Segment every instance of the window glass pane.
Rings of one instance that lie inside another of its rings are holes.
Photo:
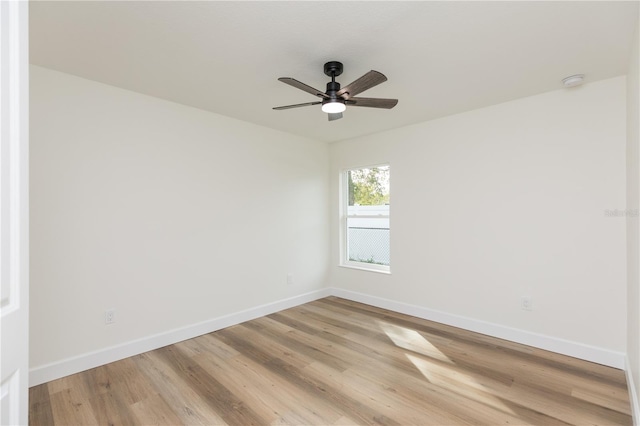
[[[384,206],[389,204],[389,166],[376,167],[351,170],[347,172],[348,186],[348,206],[376,206],[380,205]]]
[[[352,261],[382,265],[390,265],[389,224],[388,218],[380,219],[370,219],[348,218],[347,223],[348,260]]]
[[[390,194],[389,189],[389,166],[374,167],[350,170],[346,172],[348,195],[346,227],[347,260],[375,265],[390,266],[389,209]]]

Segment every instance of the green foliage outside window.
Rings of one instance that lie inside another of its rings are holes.
[[[368,206],[389,204],[389,166],[378,167],[358,169],[352,170],[348,172],[349,204],[351,206],[355,205]]]

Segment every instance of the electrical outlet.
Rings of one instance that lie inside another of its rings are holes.
[[[287,285],[291,285],[290,286],[294,284],[293,274],[292,273],[288,273],[287,276]]]
[[[116,311],[115,309],[105,310],[105,324],[111,324],[115,322],[115,315]]]
[[[532,298],[529,296],[522,296],[521,301],[521,308],[524,310],[531,311],[533,308],[532,302]]]

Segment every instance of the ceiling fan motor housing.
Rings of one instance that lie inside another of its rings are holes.
[[[328,99],[324,99],[322,103],[324,104],[330,102],[345,102],[342,98],[337,96],[337,93],[340,89],[340,84],[337,82],[333,81],[327,83],[327,86],[326,95],[330,97]]]

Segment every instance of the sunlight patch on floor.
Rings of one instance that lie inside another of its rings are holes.
[[[381,328],[394,343],[397,346],[438,360],[450,364],[455,364],[453,361],[438,349],[417,331],[383,322],[378,320],[378,323]]]
[[[409,354],[404,354],[430,383],[441,387],[456,393],[466,398],[483,404],[509,414],[516,414],[498,398],[487,393],[491,391],[475,379],[468,375],[425,359]],[[475,390],[482,391],[477,393]]]
[[[393,342],[397,346],[415,353],[416,354],[404,353],[407,358],[429,382],[442,388],[455,393],[465,398],[482,404],[505,413],[513,415],[516,414],[497,397],[490,394],[491,390],[479,382],[473,377],[442,364],[455,365],[454,361],[446,355],[420,333],[414,330],[381,321],[378,321],[378,325]]]

